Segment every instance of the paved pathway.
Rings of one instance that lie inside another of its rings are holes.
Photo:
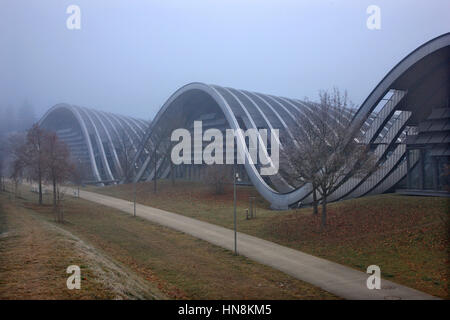
[[[238,253],[260,263],[267,265],[284,272],[296,278],[314,285],[345,299],[438,299],[423,292],[382,279],[380,290],[367,290],[366,282],[369,275],[342,265],[292,249],[258,238],[238,232]],[[142,205],[137,204],[136,211],[138,216],[155,223],[169,227],[230,250],[234,250],[234,231],[229,229],[170,212]],[[133,215],[133,203],[125,200],[86,191],[80,191],[80,197],[87,200],[117,209]]]

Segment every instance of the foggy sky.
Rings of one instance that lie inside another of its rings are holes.
[[[386,73],[405,56],[421,44],[450,30],[450,0],[413,1],[409,0],[298,1],[276,0],[77,0],[0,0],[0,107],[10,106],[19,107],[25,100],[33,105],[38,116],[55,104],[64,102],[146,119],[152,118],[169,96],[180,87],[190,82],[198,81],[294,98],[316,99],[318,90],[337,86],[348,91],[351,99],[359,105]],[[67,30],[66,25],[66,7],[76,3],[81,9],[81,30]],[[381,30],[368,30],[366,8],[373,3],[381,8]]]

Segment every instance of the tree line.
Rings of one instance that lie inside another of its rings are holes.
[[[76,180],[79,173],[74,163],[71,158],[68,146],[54,133],[41,128],[38,124],[34,124],[25,134],[21,133],[13,134],[9,136],[7,150],[9,166],[9,175],[16,187],[22,179],[26,179],[37,182],[38,186],[38,201],[39,205],[43,205],[43,184],[47,183],[51,184],[53,193],[53,206],[55,213],[59,213],[58,208],[62,195],[59,189],[60,185],[70,180]],[[5,166],[5,160],[3,156],[3,160],[0,164],[0,173],[3,177]],[[63,216],[57,216],[57,221],[63,221]]]

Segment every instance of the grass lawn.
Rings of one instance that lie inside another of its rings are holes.
[[[68,231],[90,244],[103,254],[128,267],[138,275],[155,286],[167,297],[173,299],[338,299],[334,295],[271,268],[252,261],[242,256],[236,256],[231,252],[180,232],[157,225],[140,218],[135,218],[119,211],[80,199],[66,198],[64,206],[65,224],[54,224],[51,206],[37,206],[36,195],[23,192],[22,196],[28,199],[24,204],[28,210],[36,213],[39,217]]]
[[[312,208],[284,211],[272,211],[266,201],[262,199],[253,187],[238,187],[238,231],[265,239],[346,265],[365,272],[368,266],[374,264],[380,266],[384,278],[403,284],[442,298],[448,298],[449,262],[449,199],[428,197],[413,197],[390,194],[373,196],[343,201],[330,204],[328,208],[328,226],[326,231],[320,231],[320,217],[312,216]],[[200,183],[177,181],[174,187],[169,181],[158,181],[158,192],[154,195],[152,183],[137,183],[137,202],[146,205],[181,214],[229,228],[233,228],[233,199],[232,190],[228,189],[224,195],[215,195],[210,192],[210,188]],[[133,197],[133,185],[118,185],[105,187],[87,187],[88,190],[132,201]],[[251,220],[246,220],[245,213],[250,195],[256,197],[257,217]]]
[[[15,206],[4,194],[0,194],[0,300],[9,299],[112,299],[116,295],[102,283],[97,274],[92,271],[92,264],[70,238],[47,225],[22,206]],[[78,265],[82,270],[82,290],[68,290],[66,286],[67,275],[66,268],[70,265]]]

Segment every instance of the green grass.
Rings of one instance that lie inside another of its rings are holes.
[[[428,197],[411,197],[392,194],[380,195],[348,200],[330,204],[328,208],[328,225],[326,230],[322,231],[320,225],[320,217],[312,216],[312,208],[284,211],[270,211],[269,204],[251,187],[239,187],[237,207],[238,217],[238,231],[252,235],[340,263],[365,272],[368,266],[374,264],[380,266],[384,278],[394,281],[443,298],[448,298],[449,258],[449,199]],[[207,185],[179,180],[174,187],[169,181],[158,181],[158,192],[154,195],[152,183],[137,183],[137,202],[229,228],[233,228],[233,201],[232,190],[228,189],[224,195],[213,195]],[[89,190],[132,201],[133,197],[132,185],[119,185],[99,188],[89,187]],[[256,197],[257,219],[245,220],[245,213],[250,195]]]

